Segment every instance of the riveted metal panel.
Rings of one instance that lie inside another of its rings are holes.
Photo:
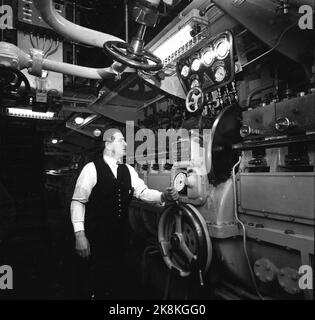
[[[238,201],[241,212],[259,212],[306,219],[314,220],[315,204],[315,173],[244,173],[240,174],[239,191],[239,197]]]

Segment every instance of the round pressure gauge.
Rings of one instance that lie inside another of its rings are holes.
[[[198,59],[194,59],[191,65],[191,69],[194,71],[198,71],[200,67],[201,63],[202,62]]]
[[[186,174],[182,172],[179,172],[175,177],[173,183],[175,189],[179,192],[183,190],[185,188]]]
[[[191,87],[190,85],[191,88],[198,87],[200,86],[200,83],[198,79],[194,79],[191,83]]]
[[[218,82],[222,82],[226,76],[226,69],[222,66],[218,66],[220,67],[216,68],[214,76],[215,77],[215,81]]]
[[[203,54],[202,58],[203,62],[205,65],[210,66],[212,63],[214,59],[214,53],[212,49],[210,48],[208,48]]]
[[[218,59],[223,59],[228,55],[230,48],[230,44],[227,40],[223,39],[219,41],[218,41],[215,47],[216,55]]]
[[[189,73],[189,67],[186,65],[185,64],[181,70],[181,74],[183,77],[187,77]]]

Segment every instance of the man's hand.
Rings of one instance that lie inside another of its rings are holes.
[[[75,248],[78,255],[83,258],[88,258],[90,255],[90,245],[88,240],[85,235],[85,232],[83,231],[79,231],[75,233],[76,241]]]
[[[163,192],[162,197],[162,202],[165,201],[176,201],[180,198],[179,197],[177,190],[173,187],[169,187]]]

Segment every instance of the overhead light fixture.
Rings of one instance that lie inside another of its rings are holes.
[[[74,120],[74,121],[77,125],[81,125],[84,121],[84,118],[80,116],[77,116]]]
[[[204,17],[201,17],[199,9],[193,9],[184,16],[180,16],[179,19],[175,19],[176,22],[171,24],[167,27],[156,37],[147,45],[147,48],[162,60],[164,66],[173,66],[179,58],[205,38],[202,31],[205,30],[208,24],[208,20]],[[194,32],[197,25],[199,26],[197,35]]]
[[[62,140],[58,135],[54,134],[54,136],[53,134],[50,141],[53,145],[54,144],[62,143],[63,142],[63,138]]]
[[[55,114],[52,112],[41,112],[33,111],[29,109],[11,108],[7,108],[7,114],[10,116],[20,117],[38,119],[47,120],[51,120],[55,118]]]
[[[167,58],[173,60],[175,55],[177,55],[176,53],[178,49],[184,46],[192,39],[192,37],[190,33],[192,29],[192,25],[186,25],[172,36],[156,49],[153,53],[157,56],[163,61]]]
[[[93,132],[93,133],[95,137],[99,137],[101,134],[101,130],[99,129],[95,129]]]

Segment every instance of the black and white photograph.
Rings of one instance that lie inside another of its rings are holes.
[[[142,318],[149,316],[210,317],[210,301],[314,300],[315,148],[315,0],[0,0],[0,301],[24,300],[85,301],[92,308],[102,302],[106,320],[118,315]]]

